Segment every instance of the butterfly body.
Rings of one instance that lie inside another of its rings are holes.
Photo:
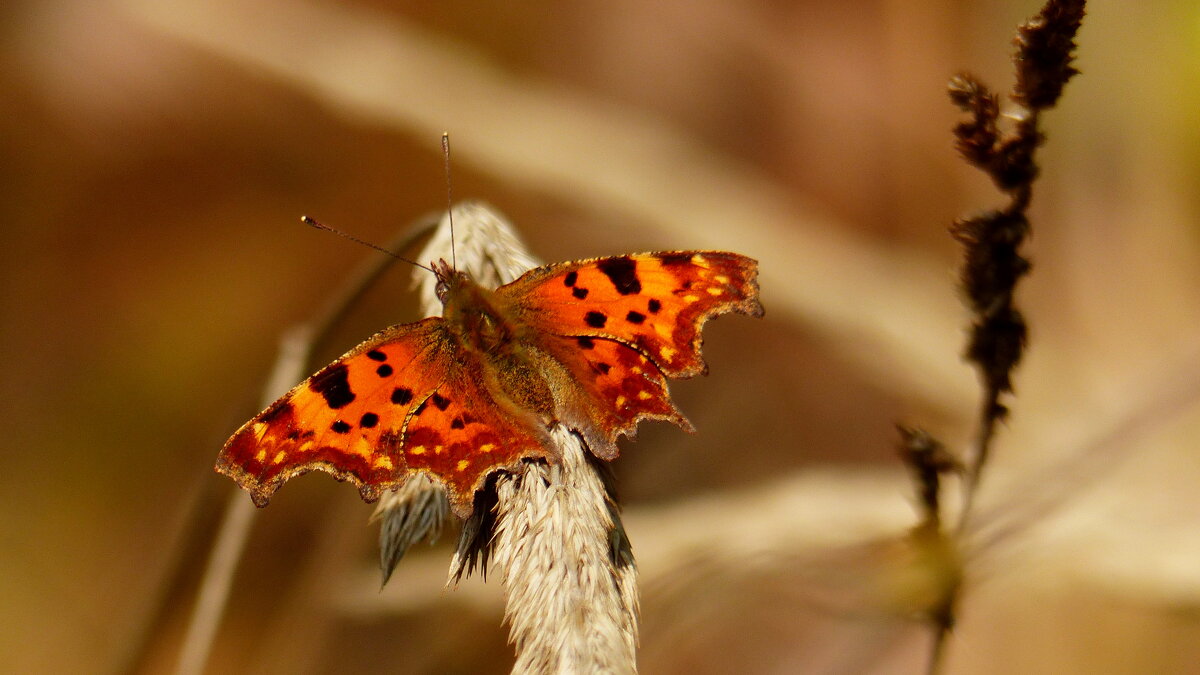
[[[453,270],[445,260],[434,263],[434,270],[438,280],[437,295],[443,306],[443,318],[458,337],[463,346],[481,353],[502,353],[512,349],[518,330],[494,290],[484,288],[463,272]]]
[[[368,502],[402,483],[411,472],[424,471],[447,488],[454,512],[463,517],[471,513],[474,495],[491,472],[514,468],[524,459],[555,459],[547,430],[558,422],[576,431],[596,456],[609,460],[617,455],[616,437],[633,435],[640,419],[666,420],[691,431],[691,426],[669,399],[666,377],[688,377],[705,371],[700,354],[700,328],[709,317],[732,311],[759,316],[755,261],[733,253],[688,251],[631,255],[555,264],[536,268],[498,289],[485,288],[444,261],[433,264],[444,316],[386,328],[297,386],[237,431],[222,450],[216,469],[235,479],[261,507],[289,477],[318,468],[357,485]]]

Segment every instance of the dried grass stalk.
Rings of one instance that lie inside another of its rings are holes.
[[[972,318],[965,358],[975,366],[983,392],[975,441],[960,461],[953,461],[938,442],[919,430],[903,430],[902,453],[912,470],[924,510],[921,523],[913,531],[912,542],[924,547],[944,578],[941,597],[934,598],[925,614],[934,632],[928,668],[929,673],[941,672],[946,641],[954,626],[962,591],[961,556],[955,552],[966,529],[999,426],[1009,418],[1008,398],[1014,393],[1013,374],[1023,357],[1028,333],[1026,321],[1016,302],[1017,283],[1032,270],[1021,248],[1033,230],[1027,215],[1037,174],[1036,151],[1045,140],[1039,124],[1041,112],[1055,106],[1067,82],[1078,72],[1073,66],[1075,39],[1085,12],[1085,0],[1047,0],[1041,11],[1018,28],[1013,59],[1017,76],[1009,97],[1015,105],[1012,130],[1002,129],[1000,99],[980,79],[963,72],[950,80],[949,97],[968,117],[954,127],[957,149],[965,161],[985,172],[1008,198],[1008,205],[957,220],[950,231],[964,248],[959,283]],[[939,515],[940,473],[960,472],[963,479],[963,501],[954,530],[944,531]]]
[[[552,431],[552,437],[562,454],[562,463],[552,466],[539,462],[527,464],[523,474],[505,477],[497,482],[496,527],[491,558],[506,589],[506,617],[511,626],[510,639],[518,648],[514,673],[634,673],[637,637],[637,571],[603,480],[587,459],[587,450],[580,439],[561,426]]]
[[[380,568],[382,575],[382,584],[386,584],[399,561],[412,546],[424,540],[436,541],[449,514],[449,505],[444,491],[423,474],[410,477],[399,489],[384,495],[380,500],[372,517],[372,522],[380,522]]]
[[[499,573],[506,595],[506,619],[511,626],[510,641],[517,647],[515,673],[636,672],[637,608],[636,567],[602,468],[593,463],[579,438],[563,427],[550,431],[560,463],[528,462],[519,474],[498,474],[485,493],[476,498],[476,512],[464,525],[450,571],[451,586],[477,566],[485,574],[489,561]],[[454,231],[451,235],[449,218],[444,218],[418,260],[457,259],[457,265],[483,285],[499,286],[537,265],[505,219],[481,203],[467,202],[453,207]],[[381,562],[385,577],[411,544],[435,535],[446,514],[446,498],[432,481],[411,479],[402,489],[383,500],[375,515],[381,521]],[[423,309],[430,314],[440,313],[442,307],[435,294],[436,280],[426,273],[418,273]]]

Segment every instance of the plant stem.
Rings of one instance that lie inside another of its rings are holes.
[[[215,538],[185,634],[176,673],[180,675],[199,675],[205,668],[228,600],[233,578],[255,520],[253,504],[240,490],[233,489]],[[372,255],[347,280],[311,320],[286,331],[281,339],[278,357],[264,389],[263,407],[268,405],[312,371],[311,355],[354,304],[396,260],[392,257]],[[398,252],[408,247],[429,230],[426,218],[406,228],[384,247]]]

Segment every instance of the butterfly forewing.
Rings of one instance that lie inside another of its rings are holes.
[[[226,444],[218,460],[217,469],[235,479],[261,507],[287,478],[315,469],[326,471],[340,479],[357,483],[364,499],[375,500],[383,490],[402,484],[406,471],[405,458],[395,439],[402,436],[407,415],[441,383],[448,351],[441,319],[427,319],[418,323],[394,326],[379,333],[302,383],[242,427]]]
[[[649,358],[669,377],[685,377],[704,372],[705,366],[700,354],[701,328],[707,318],[732,311],[757,316],[762,314],[757,285],[757,263],[752,259],[734,253],[711,251],[689,251],[626,255],[550,265],[529,272],[498,291],[518,307],[521,320],[547,334],[611,338],[632,345]]]
[[[316,469],[357,484],[364,500],[375,501],[384,490],[398,487],[412,471],[424,471],[447,488],[454,511],[463,518],[470,514],[474,494],[492,471],[516,466],[521,459],[546,456],[545,444],[534,416],[489,391],[478,360],[466,355],[451,337],[444,320],[433,318],[414,324],[394,326],[373,337],[298,386],[244,426],[227,443],[218,460],[217,470],[234,478],[262,507],[288,478]]]

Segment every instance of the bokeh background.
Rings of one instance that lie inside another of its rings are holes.
[[[759,257],[766,319],[721,318],[706,329],[710,376],[672,386],[699,434],[649,424],[615,464],[629,529],[643,578],[642,670],[649,673],[922,672],[929,632],[904,618],[918,592],[895,542],[915,520],[910,485],[894,454],[895,422],[922,424],[959,451],[969,442],[978,391],[971,371],[959,360],[965,317],[955,294],[956,247],[944,230],[956,215],[1000,204],[1000,195],[952,152],[947,76],[968,68],[1002,91],[1010,85],[1009,43],[1017,23],[1038,10],[1036,1],[550,2],[519,3],[237,0],[12,0],[0,12],[0,201],[4,448],[0,485],[0,670],[7,672],[171,672],[217,522],[234,486],[210,469],[223,439],[255,410],[282,330],[308,317],[370,251],[297,224],[303,212],[377,242],[446,202],[439,134],[452,132],[455,196],[485,199],[514,220],[535,254],[548,261],[653,249],[724,248]],[[1200,351],[1197,346],[1200,179],[1200,6],[1184,0],[1094,1],[1081,33],[1080,76],[1048,117],[1029,250],[1036,267],[1019,295],[1032,327],[1031,347],[980,499],[969,550],[967,588],[946,662],[948,673],[1200,673]],[[317,474],[292,481],[257,518],[211,658],[210,672],[506,673],[511,664],[498,585],[473,579],[456,591],[442,590],[453,532],[406,557],[388,587],[378,591],[376,532],[354,490]],[[332,357],[384,325],[417,318],[407,270],[396,269],[358,305],[318,356]]]

